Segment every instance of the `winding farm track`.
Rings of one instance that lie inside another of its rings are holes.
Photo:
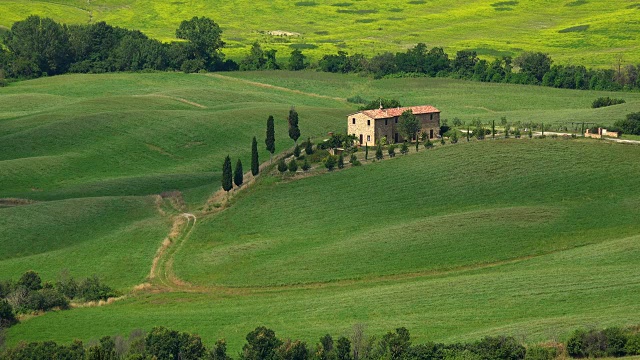
[[[174,260],[176,255],[182,248],[191,235],[199,217],[214,216],[228,207],[230,199],[249,188],[255,183],[256,178],[248,171],[244,176],[245,182],[242,186],[236,187],[228,193],[221,189],[214,193],[207,201],[203,211],[197,214],[183,213],[175,216],[171,231],[156,254],[149,278],[152,285],[151,289],[155,291],[166,291],[225,294],[232,295],[244,295],[258,292],[345,287],[360,284],[379,284],[391,281],[401,281],[420,278],[431,278],[451,276],[457,274],[493,268],[506,265],[510,265],[566,251],[573,248],[564,248],[542,253],[495,261],[434,270],[426,270],[394,274],[367,275],[362,277],[307,283],[259,286],[228,286],[222,285],[204,286],[191,284],[179,278],[174,271]],[[280,159],[289,155],[292,149],[274,156],[273,161],[268,161],[260,165],[261,173],[274,166]]]
[[[263,83],[249,80],[227,76],[215,73],[207,73],[203,76],[207,76],[221,79],[235,81],[254,86],[259,87],[286,92],[318,98],[333,100],[338,102],[347,103],[346,99],[338,97],[334,97],[320,94],[307,92],[302,91],[274,85]]]

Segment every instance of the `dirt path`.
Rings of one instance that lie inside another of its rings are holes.
[[[173,270],[174,256],[183,246],[185,241],[191,234],[197,222],[197,218],[194,214],[188,213],[183,213],[175,217],[171,231],[158,250],[152,264],[152,267],[148,278],[151,285],[155,285],[168,290],[183,290],[187,284],[176,277]]]
[[[132,95],[135,97],[154,97],[168,99],[184,103],[198,108],[204,109],[208,108],[207,107],[201,104],[182,98],[178,97],[159,94],[149,94],[145,95]]]
[[[217,73],[207,73],[203,75],[216,78],[233,81],[240,82],[258,87],[282,91],[297,94],[318,98],[327,99],[337,101],[344,103],[349,103],[343,98],[330,96],[307,92],[269,84],[243,79],[227,76],[222,75]]]

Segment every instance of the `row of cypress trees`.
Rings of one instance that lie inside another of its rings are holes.
[[[228,154],[223,162],[222,187],[227,192],[233,188],[233,184],[240,187],[243,183],[244,179],[242,162],[239,158],[236,163],[235,171],[232,172],[231,158]],[[275,122],[274,118],[271,114],[267,120],[265,144],[266,148],[270,155],[270,161],[272,161],[272,156],[275,152]],[[289,137],[297,143],[301,133],[298,125],[299,117],[297,112],[294,107],[291,107],[288,118],[289,130]],[[257,140],[255,135],[252,140],[251,155],[251,171],[253,176],[259,175],[259,164]]]

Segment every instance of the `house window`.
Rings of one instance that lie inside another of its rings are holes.
[[[385,126],[388,125],[388,121],[389,120],[385,119]]]
[[[368,142],[372,140],[371,139],[370,135],[367,135],[367,140]]]
[[[433,120],[433,114],[430,114],[430,120]]]
[[[367,120],[367,125],[370,126],[370,120]]]
[[[398,117],[396,117],[394,118],[396,125],[398,122]]]
[[[352,124],[355,124],[356,123],[356,119],[354,118],[352,118]]]

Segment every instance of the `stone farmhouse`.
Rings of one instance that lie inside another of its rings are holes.
[[[378,109],[361,111],[353,114],[348,115],[348,134],[355,135],[359,145],[375,144],[384,137],[391,143],[399,143],[405,141],[400,132],[399,118],[406,110],[411,110],[421,123],[421,129],[418,135],[427,134],[428,138],[433,139],[438,136],[440,128],[440,111],[436,108],[432,106],[414,106],[412,107],[402,107],[385,109],[381,107]],[[406,139],[409,140],[417,140],[415,139]]]

